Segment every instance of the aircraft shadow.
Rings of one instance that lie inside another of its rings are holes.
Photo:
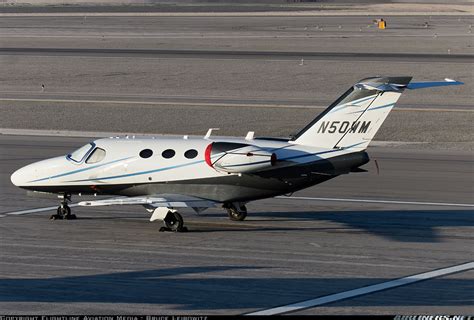
[[[165,269],[99,274],[80,276],[67,276],[48,278],[14,278],[0,279],[0,302],[94,303],[116,303],[166,305],[173,305],[178,314],[182,310],[259,309],[282,305],[384,282],[391,279],[379,278],[307,278],[244,277],[206,276],[212,272],[240,271],[239,275],[245,275],[246,271],[260,268],[249,266],[206,266],[204,267],[181,267]],[[465,295],[474,285],[474,279],[465,279],[441,278],[409,286],[410,294],[405,295],[395,292],[386,291],[383,296],[372,295],[369,299],[358,298],[346,300],[345,305],[357,306],[472,306],[472,300]]]
[[[439,229],[449,227],[474,227],[474,211],[470,210],[438,210],[434,211],[428,210],[377,210],[373,211],[316,211],[294,212],[254,212],[250,214],[252,217],[267,218],[278,218],[281,223],[285,221],[308,221],[308,227],[313,225],[314,222],[321,221],[332,221],[346,226],[351,229],[347,232],[358,230],[394,240],[402,242],[441,242],[443,238]]]

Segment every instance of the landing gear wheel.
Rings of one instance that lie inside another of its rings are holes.
[[[65,205],[62,205],[57,208],[57,213],[51,216],[50,219],[53,220],[63,219],[68,220],[72,220],[76,219],[76,215],[72,214],[71,215],[71,210],[69,206]]]
[[[246,218],[247,214],[247,210],[245,206],[245,205],[240,206],[240,208],[238,209],[234,206],[233,205],[228,208],[226,208],[230,220],[235,221],[242,221]]]
[[[50,219],[53,220],[63,219],[68,220],[72,220],[76,219],[76,215],[72,214],[71,215],[71,210],[69,206],[68,205],[69,202],[71,202],[71,196],[72,195],[64,193],[66,194],[61,194],[57,196],[61,199],[61,201],[59,206],[57,209],[57,213],[53,215],[50,216]]]
[[[175,210],[174,212],[170,210],[167,215],[163,221],[166,229],[170,230],[168,231],[179,232],[186,231],[187,229],[183,226],[184,224],[182,216],[177,212]],[[167,231],[165,230],[161,230],[164,228],[161,228],[160,231]]]

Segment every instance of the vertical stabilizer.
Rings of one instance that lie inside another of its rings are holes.
[[[292,142],[296,144],[306,145],[332,149],[333,148],[346,148],[365,149],[373,138],[379,129],[389,113],[412,78],[410,77],[378,77],[363,79],[347,91],[293,138]]]

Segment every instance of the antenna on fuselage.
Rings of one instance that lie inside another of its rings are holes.
[[[205,136],[204,135],[204,139],[206,139],[210,138],[211,135],[214,130],[220,130],[220,128],[209,128]]]
[[[246,140],[252,140],[254,139],[254,135],[256,133],[253,131],[249,131],[246,136],[245,139]]]

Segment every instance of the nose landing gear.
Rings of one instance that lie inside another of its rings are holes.
[[[50,220],[62,220],[60,219],[68,220],[72,220],[76,219],[76,215],[75,214],[71,214],[71,210],[69,206],[68,207],[68,202],[71,202],[71,195],[69,194],[63,194],[65,195],[60,195],[58,196],[61,200],[60,204],[57,209],[57,213],[52,215],[51,214]]]

